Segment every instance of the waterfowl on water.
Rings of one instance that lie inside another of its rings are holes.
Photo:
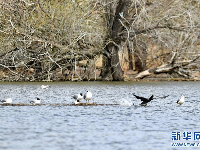
[[[183,94],[181,97],[177,102],[177,104],[178,104],[182,105],[185,101],[185,96]]]
[[[152,100],[153,100],[154,95],[153,94],[150,98],[146,98],[138,96],[133,93],[133,94],[136,98],[141,100],[142,101],[141,105],[145,105]]]
[[[41,88],[43,89],[47,89],[51,86],[47,85],[41,85]]]
[[[75,100],[74,103],[75,105],[80,104],[80,100]]]
[[[86,103],[89,102],[90,99],[91,101],[92,97],[92,93],[89,91],[87,91],[85,95],[84,93],[84,98],[86,101]]]
[[[81,93],[79,94],[77,94],[72,97],[76,100],[74,101],[79,100],[79,103],[83,97],[83,94]]]
[[[40,98],[36,98],[36,99],[29,102],[32,104],[40,104],[41,103],[41,99]]]
[[[4,104],[8,104],[12,103],[12,99],[10,98],[8,98],[0,101]]]

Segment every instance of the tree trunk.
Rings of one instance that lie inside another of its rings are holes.
[[[113,81],[122,81],[124,80],[123,73],[119,60],[119,53],[118,55],[119,50],[119,46],[122,42],[118,35],[119,33],[123,31],[124,28],[121,22],[120,22],[123,17],[123,15],[128,15],[128,13],[127,8],[130,3],[130,0],[118,0],[118,2],[114,7],[111,2],[110,5],[106,5],[105,11],[107,12],[106,14],[108,33],[107,40],[104,40],[109,43],[106,43],[106,44],[104,53],[107,58],[105,58],[103,62],[105,64],[102,66],[111,67],[109,68],[103,68],[104,71],[101,72],[102,78],[108,76],[108,74],[109,72],[105,70],[111,70],[111,74],[113,79]],[[109,61],[111,62],[106,62]]]
[[[119,60],[118,49],[118,47],[114,45],[109,46],[108,48],[111,53],[111,69],[113,80],[114,81],[122,81],[124,80],[123,73]]]
[[[110,44],[106,46],[104,54],[103,63],[103,69],[101,71],[102,80],[109,80],[112,75],[112,80],[115,81],[123,81],[124,79],[123,74],[123,70],[122,72],[121,66],[119,61],[118,48],[117,46],[113,44]]]
[[[111,68],[110,70],[111,66],[111,60],[110,55],[107,50],[106,47],[104,52],[102,65],[101,74],[100,75],[103,81],[110,80],[111,76]]]
[[[130,44],[131,43],[127,44],[128,54],[129,59],[128,57],[129,63],[129,70],[133,70],[133,52],[132,54],[133,51],[130,45]]]

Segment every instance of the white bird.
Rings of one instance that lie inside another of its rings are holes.
[[[87,104],[87,101],[90,102],[88,101],[92,99],[92,93],[89,91],[87,91],[85,95],[84,93],[84,98],[86,101]]]
[[[185,96],[183,94],[181,97],[177,102],[178,104],[182,105],[185,101]]]
[[[80,103],[82,98],[83,98],[83,94],[81,93],[79,94],[77,94],[73,96],[74,100],[75,100],[74,103],[75,105]]]
[[[75,105],[80,104],[80,100],[75,100],[74,103]]]
[[[83,97],[83,94],[81,93],[79,94],[77,94],[72,97],[76,100],[79,100],[79,103]]]
[[[10,98],[8,98],[0,101],[4,104],[11,104],[12,103],[12,99]]]
[[[47,85],[41,85],[41,88],[43,89],[47,89],[51,86]]]
[[[36,98],[36,99],[29,102],[32,104],[40,104],[41,103],[41,99],[40,98]]]

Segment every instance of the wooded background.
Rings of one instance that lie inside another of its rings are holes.
[[[165,78],[174,78],[199,79],[200,59],[200,0],[97,0],[0,0],[0,81],[55,81],[78,80],[104,80],[123,81],[127,79],[142,79],[146,77],[157,77],[160,75]]]

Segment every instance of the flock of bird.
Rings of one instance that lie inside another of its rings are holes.
[[[71,97],[74,99],[74,103],[75,105],[80,104],[82,99],[85,99],[87,104],[88,103],[90,102],[88,101],[92,99],[92,93],[89,91],[88,91],[83,95],[82,93],[78,94],[77,94]],[[136,98],[141,100],[142,101],[141,105],[145,106],[148,103],[154,99],[154,95],[150,95],[152,96],[149,98],[147,98],[135,95],[135,93],[133,93],[133,96]],[[10,104],[12,103],[12,99],[10,98],[6,98],[8,99],[0,100],[0,102],[2,102],[4,104]],[[181,97],[176,103],[182,105],[185,101],[185,97],[183,94]],[[36,98],[35,100],[30,101],[30,104],[39,104],[41,103],[41,99],[40,98]],[[41,88],[43,89],[47,89],[51,86],[47,85],[42,85]],[[165,98],[169,96],[168,94],[167,96],[161,97],[159,98]]]
[[[74,104],[78,104],[82,102],[80,101],[84,98],[86,101],[86,103],[89,103],[89,100],[93,99],[92,98],[92,93],[89,91],[88,91],[83,95],[82,93],[74,95],[72,98],[74,99]],[[2,102],[4,104],[10,104],[12,103],[12,99],[11,98],[7,98],[7,99],[0,100],[0,102]],[[32,100],[31,99],[30,104],[40,104],[42,100],[39,98],[34,99],[36,100]],[[43,89],[47,89],[51,86],[47,85],[42,85],[41,88]]]
[[[87,91],[86,94],[83,95],[82,93],[74,95],[73,97],[75,101],[74,100],[74,104],[78,104],[81,103],[82,98],[84,98],[86,100],[86,104],[88,101],[88,104],[90,99],[91,101],[92,97],[92,93],[89,91]]]
[[[74,100],[75,100],[74,104],[79,104],[81,102],[82,98],[84,98],[86,101],[86,103],[90,101],[89,100],[93,99],[92,98],[92,93],[88,91],[87,92],[83,97],[83,95],[82,93],[81,93],[73,96]],[[135,93],[133,93],[133,96],[135,96],[135,98],[140,99],[142,101],[141,105],[144,106],[148,105],[146,104],[148,103],[154,99],[154,95],[151,95],[150,98],[147,98],[135,95]],[[182,105],[185,101],[185,96],[182,95],[181,98],[175,103]],[[158,97],[161,98],[165,98],[169,96],[169,95],[162,97]]]

